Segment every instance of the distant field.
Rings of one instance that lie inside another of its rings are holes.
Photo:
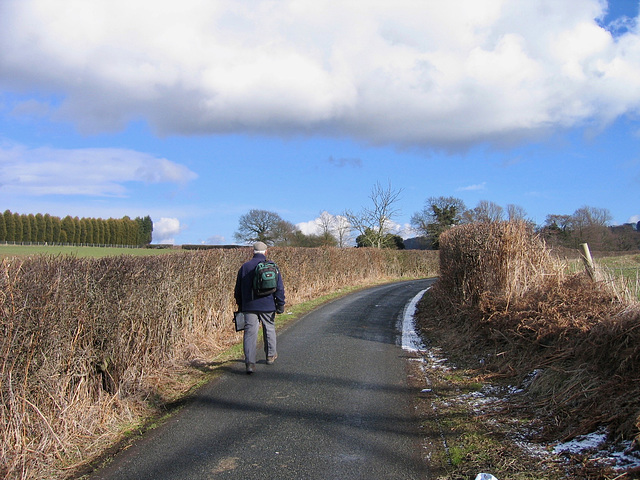
[[[602,258],[595,261],[602,266],[616,279],[620,280],[631,295],[640,300],[640,255],[628,255]]]
[[[602,254],[598,255],[594,260],[596,267],[600,267],[603,271],[614,279],[617,286],[625,288],[631,295],[640,300],[640,254],[630,254],[622,255],[615,251],[612,255]],[[584,270],[584,263],[580,260],[573,260],[568,263],[570,271],[575,272]]]
[[[102,257],[107,256],[130,255],[140,256],[143,255],[155,255],[172,253],[181,250],[165,249],[141,248],[96,247],[55,246],[33,245],[0,245],[0,258],[20,256],[47,255],[51,255],[55,256],[62,255],[70,255],[78,257]]]
[[[596,262],[608,267],[613,270],[633,271],[637,271],[640,267],[640,254],[631,254],[629,255],[613,256],[596,259]]]

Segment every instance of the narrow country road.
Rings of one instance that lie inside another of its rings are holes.
[[[94,473],[91,479],[143,480],[176,479],[428,479],[428,469],[421,457],[418,425],[413,416],[410,389],[407,384],[405,370],[406,354],[399,343],[399,326],[406,304],[430,284],[431,280],[418,280],[374,287],[331,302],[306,315],[278,336],[278,358],[274,365],[266,365],[262,357],[253,375],[247,375],[240,359],[227,368],[221,377],[199,391],[195,399],[161,426],[149,432],[132,446],[121,452],[104,468]]]

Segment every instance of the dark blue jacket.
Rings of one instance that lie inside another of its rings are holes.
[[[277,283],[277,289],[273,294],[262,297],[255,297],[253,293],[253,288],[254,270],[258,263],[267,260],[264,254],[254,254],[253,258],[242,265],[238,272],[234,292],[235,301],[240,311],[245,312],[275,312],[278,306],[283,308],[285,304],[285,295],[283,282],[280,272],[278,272]]]

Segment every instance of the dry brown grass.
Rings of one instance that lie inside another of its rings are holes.
[[[524,224],[514,223],[466,225],[452,229],[441,237],[441,276],[420,310],[420,317],[429,318],[430,329],[435,323],[453,331],[449,344],[452,355],[476,357],[470,361],[477,366],[478,378],[493,379],[505,378],[516,385],[535,370],[539,372],[528,390],[526,400],[536,406],[538,414],[547,420],[541,438],[567,439],[579,434],[589,433],[601,426],[607,426],[613,438],[629,438],[637,437],[640,426],[640,306],[615,290],[608,281],[591,281],[584,273],[568,274],[566,268]]]
[[[520,297],[534,285],[547,277],[557,278],[561,270],[557,261],[554,261],[547,249],[543,248],[539,240],[530,233],[527,224],[516,222],[504,223],[477,223],[465,225],[448,231],[442,235],[441,240],[444,244],[440,249],[440,261],[441,275],[436,288],[443,291],[442,299],[453,309],[481,307],[490,298],[500,297],[507,309],[512,301]]]
[[[191,364],[205,363],[239,340],[230,321],[234,305],[232,293],[237,269],[251,254],[250,250],[210,250],[149,257],[118,256],[96,259],[41,256],[26,258],[3,259],[0,265],[0,478],[62,478],[77,465],[90,459],[116,438],[124,425],[138,421],[156,403],[166,402],[180,385],[175,374]],[[396,252],[365,249],[310,249],[274,248],[270,255],[280,265],[286,285],[288,306],[294,305],[341,288],[388,278],[434,276],[437,272],[437,261],[432,252]]]

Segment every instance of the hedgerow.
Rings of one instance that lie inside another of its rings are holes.
[[[232,329],[233,288],[238,267],[252,255],[248,248],[181,252],[175,254],[143,257],[126,256],[90,258],[40,256],[4,259],[0,264],[0,476],[7,478],[61,478],[75,467],[96,455],[116,438],[124,424],[137,422],[153,405],[164,402],[180,386],[180,374],[191,365],[205,365],[242,337]],[[288,307],[341,289],[387,278],[434,276],[437,272],[437,257],[431,252],[327,248],[323,249],[272,248],[270,255],[280,266],[285,282]]]

